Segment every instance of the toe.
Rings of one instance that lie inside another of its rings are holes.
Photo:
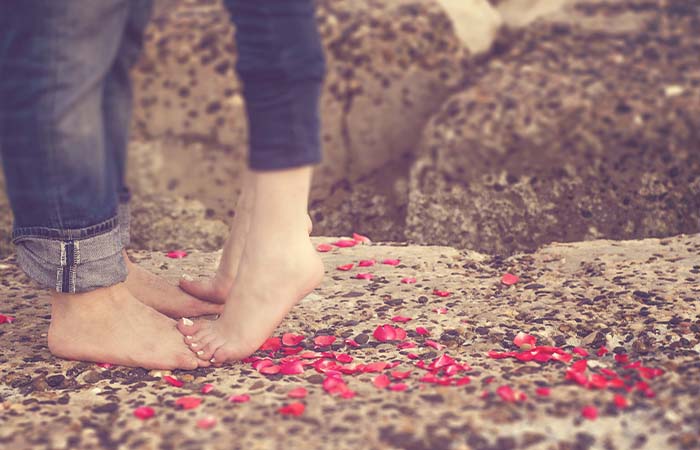
[[[187,293],[201,300],[217,304],[221,304],[225,303],[226,293],[216,288],[213,279],[198,280],[194,280],[188,277],[183,276],[179,282],[179,287]]]
[[[191,353],[178,353],[176,357],[176,368],[188,370],[193,370],[199,367],[200,361]]]
[[[183,318],[177,321],[177,326],[178,330],[185,336],[194,336],[204,327],[205,323],[202,321],[193,321],[187,318]]]
[[[200,359],[209,362],[212,358],[216,352],[225,342],[223,339],[214,339],[200,349],[195,352],[196,356]],[[219,361],[215,359],[216,362],[220,362]]]

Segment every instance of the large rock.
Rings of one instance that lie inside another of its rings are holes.
[[[679,1],[661,3],[649,2],[592,3],[584,12],[592,16],[585,26],[543,21],[525,31],[510,51],[490,63],[481,78],[472,86],[448,100],[424,132],[420,157],[412,170],[406,235],[415,242],[449,244],[485,251],[502,253],[532,249],[546,242],[605,238],[634,238],[700,231],[700,87],[700,15],[697,5]],[[618,29],[613,26],[604,31],[590,25],[604,19],[613,25],[617,16],[625,18]]]
[[[473,56],[488,49],[500,24],[500,17],[486,1],[469,1],[469,11],[452,1],[384,0],[364,0],[358,1],[318,0],[318,20],[328,60],[328,75],[322,100],[324,161],[317,171],[312,194],[313,210],[317,231],[328,233],[345,233],[361,225],[369,235],[388,228],[393,232],[382,237],[393,239],[402,238],[403,211],[407,202],[406,187],[410,159],[423,126],[439,107],[465,80]],[[221,218],[228,213],[235,199],[231,195],[239,186],[238,172],[245,162],[246,126],[240,87],[234,74],[235,52],[232,26],[220,1],[182,0],[160,8],[149,33],[143,60],[134,72],[137,102],[134,134],[138,140],[169,139],[178,150],[166,155],[169,166],[191,167],[191,158],[178,159],[180,155],[188,152],[192,142],[201,144],[235,175],[214,188],[221,199],[206,203]],[[338,213],[337,204],[369,202],[368,215],[357,209],[351,217]],[[355,190],[367,178],[383,179],[371,195]],[[191,195],[185,184],[175,190],[178,195]],[[458,20],[459,38],[450,19]],[[463,31],[470,26],[479,33]],[[154,177],[172,176],[155,172]]]

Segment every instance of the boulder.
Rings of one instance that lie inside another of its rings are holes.
[[[587,25],[603,20],[612,25],[620,17],[619,27],[601,28],[544,20],[522,31],[509,49],[489,63],[480,78],[470,87],[450,98],[431,120],[422,137],[420,155],[411,172],[406,235],[416,243],[446,244],[492,253],[531,250],[547,242],[586,240],[600,238],[629,239],[700,231],[700,58],[700,35],[694,31],[700,26],[700,9],[687,2],[624,2],[614,4],[595,2],[582,12],[590,16]]]

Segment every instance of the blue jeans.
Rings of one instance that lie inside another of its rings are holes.
[[[61,292],[84,292],[122,282],[127,274],[121,251],[128,242],[128,203],[130,195],[125,182],[126,152],[132,103],[129,70],[137,61],[153,0],[1,0],[0,5],[0,148],[10,201],[15,217],[13,236],[19,264],[30,277],[43,286]],[[243,86],[250,131],[249,166],[254,170],[275,170],[319,163],[320,155],[318,102],[325,69],[323,53],[315,22],[313,0],[231,0],[225,1],[236,27],[238,54],[237,70]]]

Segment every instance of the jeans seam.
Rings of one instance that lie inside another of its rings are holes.
[[[45,161],[49,164],[47,171],[55,185],[61,185],[55,182],[55,176],[53,168],[58,167],[56,163],[56,143],[55,128],[50,126],[47,134],[49,142],[47,146],[49,154]],[[51,66],[56,69],[52,72],[53,78],[51,81],[52,85],[57,85],[59,77],[58,72],[59,68],[57,62],[57,43],[59,40],[56,35],[56,27],[51,27],[53,39],[50,39],[49,49],[50,55],[48,59]],[[58,228],[63,229],[63,220],[61,212],[60,196],[57,189],[50,189],[53,199],[54,209],[57,221]],[[51,118],[55,116],[57,108],[57,102],[58,92],[54,88],[52,99],[50,103],[49,113]],[[51,18],[56,21],[56,16]]]

